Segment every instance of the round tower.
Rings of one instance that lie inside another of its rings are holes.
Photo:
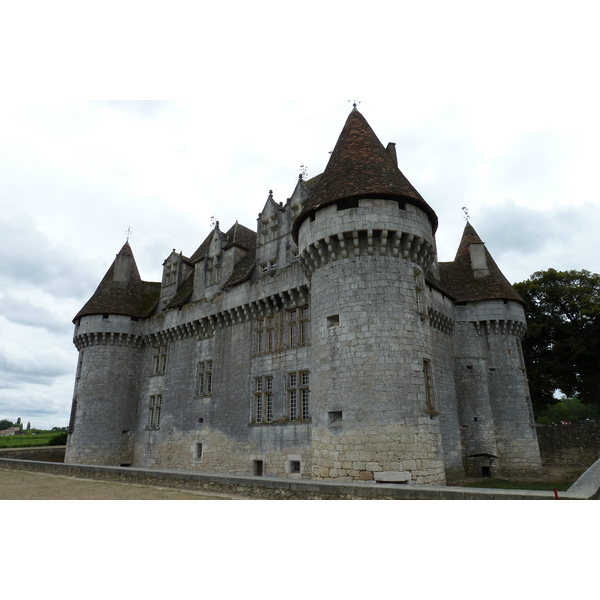
[[[520,339],[526,331],[524,302],[502,273],[471,224],[467,223],[454,262],[442,264],[442,280],[456,301],[453,351],[457,402],[463,449],[465,473],[469,476],[511,476],[537,472],[542,468]]]
[[[94,294],[74,319],[75,326],[74,343],[79,352],[78,363],[65,462],[70,463],[114,465],[130,465],[133,461],[134,433],[136,428],[138,398],[138,379],[141,364],[143,339],[140,319],[148,314],[158,297],[157,290],[150,289],[140,278],[131,249],[126,242]]]
[[[313,477],[398,482],[412,480],[421,483],[441,483],[445,481],[440,427],[436,415],[431,346],[424,301],[425,275],[435,256],[434,234],[438,218],[395,165],[393,147],[384,148],[362,115],[355,108],[348,118],[328,165],[306,206],[294,224],[293,235],[299,246],[301,263],[311,283],[311,400]]]

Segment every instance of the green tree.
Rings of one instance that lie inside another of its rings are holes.
[[[523,351],[527,365],[533,407],[542,411],[546,405],[556,402],[554,394],[557,389],[569,397],[578,397],[582,402],[600,406],[600,275],[584,270],[560,271],[550,269],[535,273],[526,281],[514,285],[527,304],[526,310],[528,329],[523,342]]]
[[[9,428],[14,426],[14,423],[11,421],[6,419],[2,419],[1,421],[0,419],[0,430],[4,430],[9,429]]]

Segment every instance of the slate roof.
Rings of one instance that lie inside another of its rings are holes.
[[[255,244],[257,236],[256,232],[240,224],[236,220],[236,222],[225,235],[226,235],[229,241],[228,242],[224,249],[230,248],[235,245],[247,250],[250,250]]]
[[[446,291],[458,302],[465,302],[496,299],[514,300],[524,303],[524,301],[502,273],[486,248],[485,249],[489,275],[479,278],[474,277],[471,262],[469,246],[473,243],[483,243],[471,224],[467,222],[454,262],[439,262],[440,277],[442,288]]]
[[[254,245],[256,241],[256,232],[240,224],[237,222],[229,229],[225,235],[229,239],[224,248],[224,250],[233,246],[238,246],[244,249],[250,250]],[[199,247],[193,254],[190,259],[193,262],[197,262],[203,259],[210,244],[214,230],[213,229]]]
[[[221,288],[224,289],[247,281],[251,275],[255,267],[256,256],[255,247],[254,245],[248,252],[246,256],[241,259],[235,267],[231,275]]]
[[[140,318],[144,318],[150,315],[159,301],[161,285],[160,283],[142,281],[129,243],[127,241],[120,251],[92,296],[75,317],[73,322],[85,315],[110,314],[123,315]],[[130,258],[132,262],[130,276],[128,282],[114,282],[114,276],[115,264],[119,256],[125,256]]]
[[[355,108],[350,114],[340,135],[324,172],[320,176],[303,210],[294,223],[292,234],[297,244],[299,227],[306,218],[317,210],[341,200],[364,198],[390,198],[416,205],[426,212],[432,224],[433,232],[437,230],[438,220],[436,214],[402,173],[381,143],[361,113]]]

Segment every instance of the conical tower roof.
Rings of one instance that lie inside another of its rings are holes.
[[[475,277],[472,265],[470,248],[471,244],[484,244],[471,224],[467,221],[455,258],[453,262],[439,262],[441,283],[444,289],[452,295],[457,302],[463,302],[498,299],[504,299],[525,302],[502,273],[489,252],[484,246],[485,257],[489,274],[482,277]]]
[[[75,317],[74,322],[85,315],[110,314],[115,314],[141,318],[148,316],[156,305],[160,295],[160,283],[143,282],[140,277],[132,250],[127,241],[118,254],[93,295]]]
[[[416,205],[426,212],[432,224],[433,232],[437,229],[438,220],[436,214],[402,173],[381,143],[361,113],[355,107],[348,117],[325,170],[313,191],[304,209],[295,221],[292,234],[296,242],[300,225],[308,216],[321,208],[341,200],[364,198],[375,198],[394,199]]]

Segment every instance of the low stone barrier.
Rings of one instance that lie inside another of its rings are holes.
[[[40,447],[16,448],[6,448],[0,449],[0,458],[6,458],[21,459],[37,461],[63,463],[65,458],[66,446],[42,446]]]
[[[583,465],[587,466],[592,464],[600,458],[600,423],[594,422],[583,422],[578,424],[556,425],[535,425],[543,464],[548,465],[569,465],[578,466]]]
[[[549,500],[554,498],[553,492],[541,491],[488,489],[461,487],[425,486],[405,484],[343,483],[324,481],[301,480],[213,474],[192,472],[120,467],[78,465],[0,458],[0,468],[40,472],[86,479],[118,482],[238,495],[259,499],[305,499],[328,500],[371,499],[407,500]],[[559,495],[564,499],[589,499],[586,493],[571,495],[566,491]]]

